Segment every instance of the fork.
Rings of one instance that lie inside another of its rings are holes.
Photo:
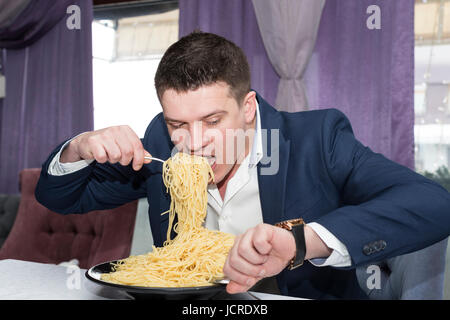
[[[146,156],[143,158],[147,160],[151,160],[154,161],[152,160],[158,161],[164,163],[165,161],[161,159],[154,157],[150,157]]]

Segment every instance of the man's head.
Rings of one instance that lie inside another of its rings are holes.
[[[168,49],[164,55],[158,67],[155,78],[155,86],[163,109],[163,113],[172,139],[179,149],[194,154],[209,157],[214,171],[217,184],[233,174],[237,168],[236,163],[240,162],[249,150],[253,135],[255,120],[256,101],[254,92],[250,92],[250,75],[249,66],[244,53],[238,46],[218,35],[200,32],[194,32],[182,38]],[[246,146],[241,146],[243,140]]]
[[[162,100],[163,93],[168,89],[172,89],[179,92],[193,91],[203,86],[207,86],[219,82],[224,82],[230,86],[230,93],[240,104],[245,96],[250,90],[250,69],[245,54],[240,48],[230,41],[220,36],[210,33],[195,31],[194,32],[182,38],[171,46],[165,53],[158,67],[155,77],[155,85],[159,99]]]

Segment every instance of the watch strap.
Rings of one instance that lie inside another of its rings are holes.
[[[302,265],[303,264],[306,252],[306,247],[304,233],[304,224],[300,224],[292,227],[291,231],[293,234],[295,240],[296,246],[296,255],[291,261],[289,265],[289,270],[292,270]]]
[[[302,265],[306,254],[306,246],[304,232],[304,221],[300,218],[296,218],[298,219],[293,219],[280,222],[275,224],[275,226],[285,229],[293,233],[296,245],[296,253],[294,257],[290,262],[288,266],[288,270],[292,270]]]

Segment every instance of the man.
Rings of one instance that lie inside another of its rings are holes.
[[[44,164],[36,192],[37,200],[50,209],[65,214],[112,208],[142,197],[148,197],[150,222],[155,245],[161,246],[166,238],[168,218],[159,214],[169,209],[170,200],[161,181],[161,163],[143,159],[150,154],[166,160],[177,150],[207,157],[214,172],[216,182],[208,187],[208,208],[205,227],[236,234],[237,238],[224,266],[224,273],[231,280],[227,287],[229,293],[241,292],[249,289],[262,279],[276,276],[277,287],[282,294],[318,299],[335,298],[364,298],[355,276],[355,267],[421,249],[447,237],[450,232],[450,194],[435,183],[373,152],[354,138],[350,124],[345,116],[335,109],[294,113],[278,112],[250,88],[250,75],[248,63],[241,49],[229,41],[214,34],[195,32],[179,40],[169,48],[162,59],[155,77],[155,85],[163,110],[150,124],[142,140],[127,126],[112,127],[81,134],[57,147]]]

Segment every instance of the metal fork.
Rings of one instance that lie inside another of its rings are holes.
[[[146,156],[143,158],[147,160],[151,160],[154,161],[152,160],[158,161],[164,163],[165,161],[161,159],[154,157],[150,157]]]

